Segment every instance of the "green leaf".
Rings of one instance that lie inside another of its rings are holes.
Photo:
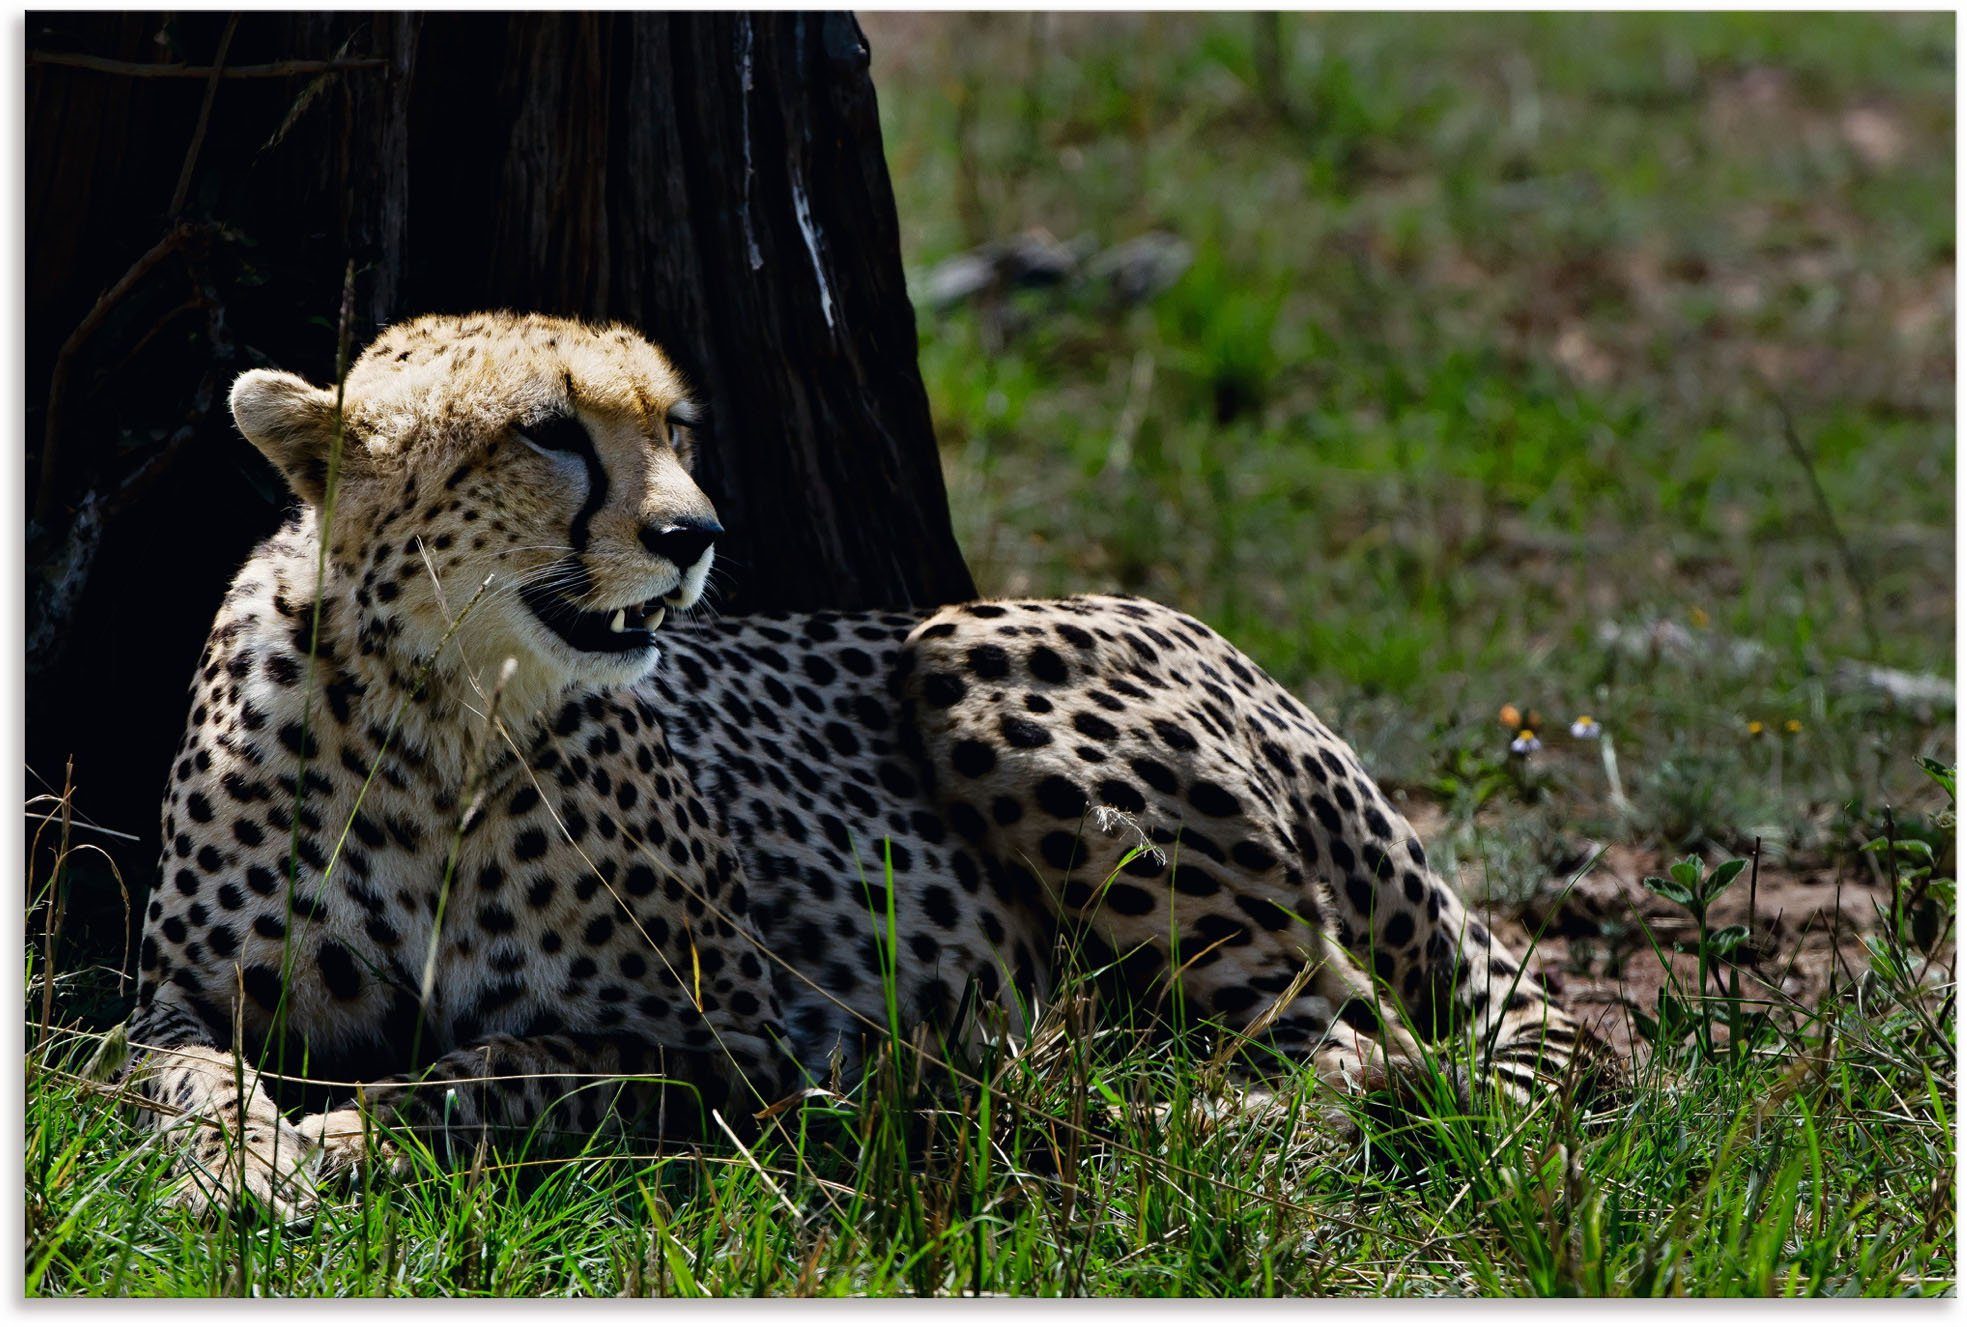
[[[1702,864],[1697,856],[1690,856],[1671,865],[1668,874],[1691,894],[1698,891],[1702,874]]]
[[[1928,775],[1943,787],[1952,800],[1956,795],[1957,766],[1947,765],[1927,757],[1919,757],[1918,762]]]
[[[1732,884],[1745,868],[1747,864],[1744,859],[1732,859],[1719,865],[1709,876],[1706,887],[1706,897],[1712,899],[1717,897]]]
[[[1743,925],[1731,925],[1712,932],[1708,938],[1708,947],[1711,954],[1722,956],[1729,955],[1749,939],[1749,928]]]
[[[1647,876],[1644,881],[1645,885],[1654,892],[1684,907],[1691,907],[1694,901],[1694,893],[1677,881],[1655,876]]]

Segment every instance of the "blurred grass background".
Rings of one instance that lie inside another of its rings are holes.
[[[1495,787],[1541,781],[1579,827],[1680,847],[1765,845],[1793,856],[1836,846],[1859,808],[1930,799],[1913,755],[1952,756],[1952,705],[1853,683],[1848,660],[1952,680],[1954,632],[1953,19],[1936,15],[929,15],[865,14],[930,391],[960,538],[986,594],[1140,591],[1205,617],[1316,706],[1391,783],[1468,804]],[[1166,231],[1190,245],[1194,261],[1169,290],[1128,305],[1092,283],[1000,292],[937,310],[922,295],[938,262],[1033,230],[1091,250]],[[1628,803],[1609,799],[1597,752],[1555,740],[1576,714],[1591,713],[1616,741]],[[1504,704],[1542,711],[1546,750],[1505,777]],[[1855,582],[1813,495],[1811,468],[1856,562]],[[1620,649],[1604,637],[1673,635],[1681,650]],[[1784,441],[1785,408],[1809,466]]]

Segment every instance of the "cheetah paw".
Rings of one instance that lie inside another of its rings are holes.
[[[202,1217],[233,1211],[250,1201],[284,1224],[305,1219],[319,1203],[314,1178],[316,1146],[285,1120],[250,1120],[241,1138],[218,1125],[200,1124],[185,1140],[181,1165],[184,1175],[166,1201]]]
[[[360,1175],[364,1166],[397,1174],[403,1173],[405,1161],[400,1148],[385,1139],[359,1108],[348,1107],[303,1117],[297,1129],[318,1151],[317,1178],[322,1181],[352,1179]]]

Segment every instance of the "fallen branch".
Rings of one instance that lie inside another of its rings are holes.
[[[180,223],[171,229],[121,276],[94,304],[62,344],[50,376],[36,496],[32,514],[33,523],[45,529],[53,517],[60,498],[59,465],[63,394],[73,357],[137,284],[164,259],[181,248],[199,227]]]
[[[75,53],[29,52],[28,64],[74,68],[111,75],[140,78],[230,79],[273,78],[384,68],[388,62],[381,58],[365,58],[322,60],[289,60],[256,65],[218,66],[200,66],[124,61]]]

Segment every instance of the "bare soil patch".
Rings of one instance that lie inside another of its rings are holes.
[[[1533,948],[1532,967],[1564,1005],[1593,1025],[1613,1049],[1628,1058],[1645,1048],[1630,1012],[1652,1013],[1670,975],[1689,996],[1696,989],[1695,923],[1683,909],[1645,887],[1645,877],[1665,874],[1673,855],[1633,845],[1612,845],[1581,878],[1552,878],[1519,909],[1474,907],[1478,914],[1520,951]],[[1801,1015],[1832,989],[1847,990],[1868,967],[1865,938],[1884,929],[1880,918],[1892,905],[1886,882],[1845,863],[1762,864],[1751,890],[1747,871],[1710,912],[1709,927],[1748,926],[1750,941],[1736,952],[1743,998],[1769,1001]],[[1443,822],[1425,807],[1409,809],[1424,839]],[[1949,969],[1954,961],[1950,947],[1937,960]]]

